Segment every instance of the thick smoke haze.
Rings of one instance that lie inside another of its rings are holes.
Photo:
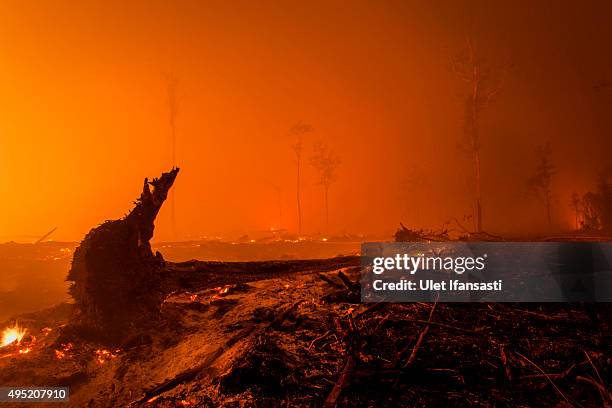
[[[289,130],[300,120],[313,126],[313,132],[305,134],[302,179],[303,232],[309,234],[326,231],[323,189],[309,160],[316,142],[322,141],[342,159],[329,193],[330,232],[391,234],[399,223],[437,229],[447,220],[473,214],[470,159],[458,146],[464,134],[464,84],[451,69],[451,59],[471,40],[478,53],[503,74],[500,91],[481,115],[483,224],[490,232],[538,232],[548,227],[543,202],[526,194],[526,181],[536,168],[536,146],[549,143],[556,172],[552,183],[554,228],[569,229],[574,219],[568,202],[573,191],[581,193],[594,188],[598,172],[610,162],[612,92],[596,92],[596,84],[612,79],[610,4],[543,2],[404,2],[245,2],[60,2],[4,2],[0,7],[0,48],[0,240],[26,240],[59,226],[55,239],[78,240],[93,226],[126,213],[141,189],[144,176],[153,177],[173,166],[165,72],[178,76],[181,101],[176,121],[176,164],[182,168],[176,183],[176,236],[171,232],[169,206],[162,208],[155,240],[217,235],[231,237],[276,228],[297,230],[295,140]],[[280,221],[276,186],[281,188],[282,217]]]

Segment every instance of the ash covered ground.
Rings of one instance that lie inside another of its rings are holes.
[[[69,302],[68,289],[69,285],[66,281],[66,274],[69,269],[73,253],[79,242],[61,242],[50,241],[37,244],[7,242],[0,245],[0,269],[2,276],[0,280],[0,321],[25,313],[32,312],[51,307],[62,302]],[[245,242],[222,240],[195,240],[191,241],[152,243],[153,249],[162,252],[167,260],[178,262],[199,259],[218,261],[252,261],[329,258],[337,256],[358,254],[360,247],[360,242],[354,240],[338,241],[324,241],[320,238],[310,239],[294,242],[294,237],[275,237],[270,234],[253,242]]]
[[[610,402],[610,307],[606,304],[544,305],[480,304],[474,305],[430,304],[360,304],[358,288],[359,268],[356,256],[326,260],[248,263],[188,262],[168,265],[169,273],[190,271],[196,278],[183,284],[190,290],[172,291],[163,303],[161,320],[120,349],[73,337],[62,329],[69,321],[73,305],[66,304],[20,317],[18,323],[29,330],[20,344],[3,348],[0,363],[0,385],[59,385],[71,387],[70,406],[229,406],[367,406],[378,405],[443,406],[604,406]]]
[[[353,255],[322,259],[243,262],[200,261],[170,262],[152,251],[153,222],[179,169],[175,169],[152,181],[145,180],[142,194],[133,210],[121,220],[108,221],[91,230],[75,251],[57,249],[66,256],[50,258],[61,268],[73,259],[67,276],[73,301],[6,320],[2,325],[15,340],[0,347],[0,386],[69,386],[71,407],[150,407],[400,406],[562,406],[595,407],[612,405],[609,387],[611,377],[610,334],[610,304],[514,304],[360,303],[360,257]],[[23,297],[35,297],[38,292],[25,292]],[[41,304],[52,300],[55,294],[40,300]],[[37,287],[33,278],[28,284]]]

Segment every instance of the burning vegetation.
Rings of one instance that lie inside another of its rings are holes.
[[[19,344],[25,335],[27,331],[19,326],[16,322],[13,327],[7,327],[2,333],[2,339],[0,345],[0,347],[4,347],[13,343]]]

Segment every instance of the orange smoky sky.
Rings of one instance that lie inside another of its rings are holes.
[[[390,234],[401,220],[406,224],[437,228],[450,218],[471,214],[470,163],[457,147],[463,132],[462,84],[450,69],[450,58],[462,49],[467,35],[488,61],[507,68],[501,92],[481,116],[484,227],[490,231],[535,230],[545,225],[545,211],[540,201],[524,196],[525,180],[535,166],[534,147],[550,141],[557,172],[553,183],[556,223],[563,228],[571,221],[568,202],[571,191],[584,192],[593,187],[597,173],[610,157],[610,98],[593,92],[593,85],[612,76],[610,4],[568,2],[364,1],[97,1],[79,2],[3,1],[0,8],[0,240],[41,235],[57,225],[56,239],[80,239],[93,225],[122,216],[139,193],[144,176],[154,177],[172,166],[165,73],[172,72],[180,79],[178,91],[182,99],[176,122],[176,160],[181,169],[176,185],[176,236],[172,235],[168,205],[164,207],[157,223],[156,240],[217,235],[232,237],[276,227],[297,230],[295,166],[290,129],[298,120],[311,124],[315,131],[306,135],[302,180],[304,234],[326,231],[322,189],[308,160],[315,143],[322,140],[342,158],[337,179],[330,189],[330,232]],[[417,188],[405,186],[411,174],[423,175]],[[280,220],[276,186],[282,189]]]

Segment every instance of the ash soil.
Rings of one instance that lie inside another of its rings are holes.
[[[0,321],[18,315],[52,307],[58,303],[72,301],[67,292],[69,285],[66,281],[66,273],[70,268],[72,257],[78,242],[61,242],[50,241],[37,244],[8,242],[0,244]],[[288,242],[281,240],[250,243],[215,241],[201,241],[169,242],[153,244],[153,249],[161,251],[169,261],[182,262],[194,259],[204,259],[222,262],[241,262],[297,259],[302,260],[337,257],[335,256],[357,254],[360,249],[360,242],[352,241],[325,242],[315,239],[296,242]]]
[[[359,269],[357,256],[322,260],[250,262],[198,262],[168,263],[167,276],[180,275],[183,279],[171,289],[162,306],[162,318],[130,339],[119,349],[107,349],[101,344],[80,339],[65,329],[73,306],[65,304],[19,317],[19,324],[29,329],[21,347],[31,345],[29,352],[20,355],[17,345],[0,349],[0,383],[4,386],[70,386],[70,406],[81,407],[140,406],[144,407],[209,406],[213,407],[272,406],[567,406],[600,407],[610,403],[609,386],[612,374],[609,342],[611,309],[609,304],[466,304],[361,304],[358,287]]]

